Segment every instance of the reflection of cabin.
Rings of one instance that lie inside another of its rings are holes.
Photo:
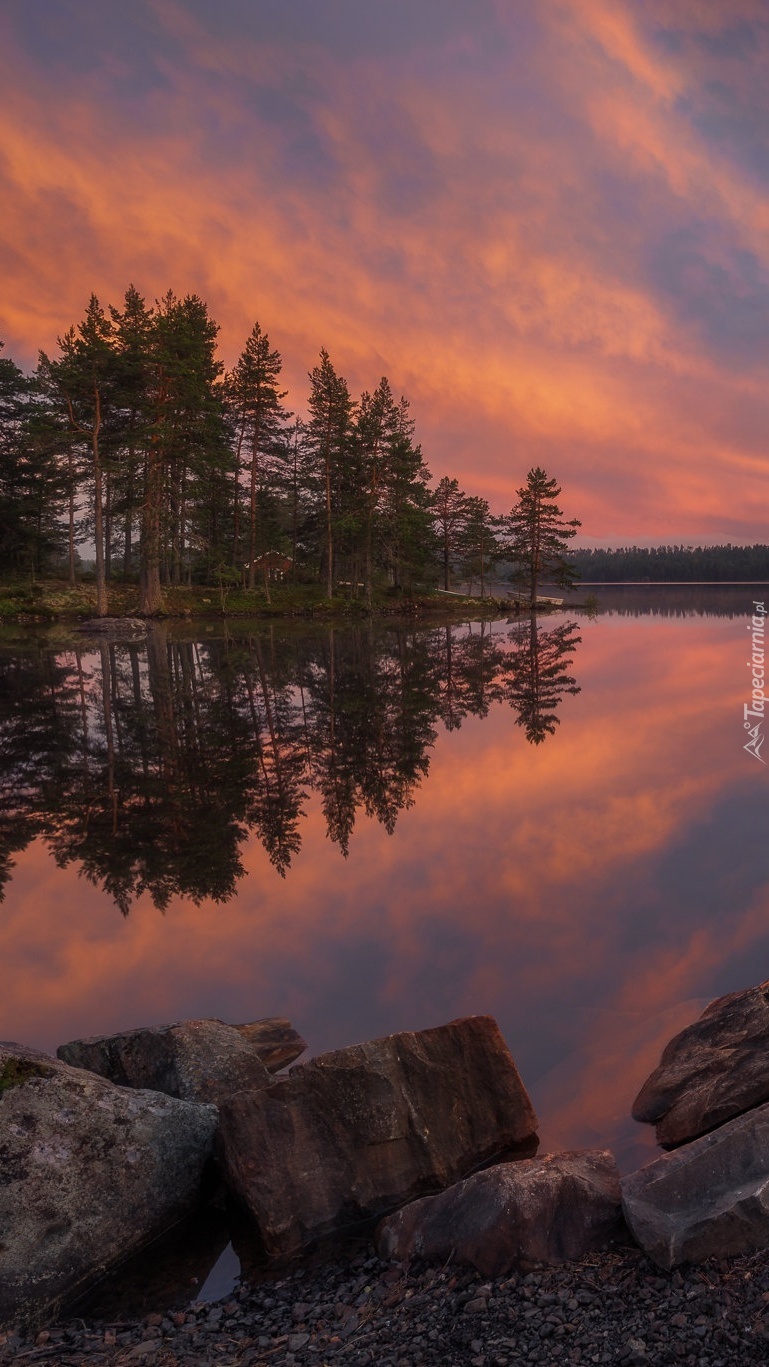
[[[292,559],[276,551],[270,551],[252,560],[254,575],[263,581],[266,575],[270,582],[282,582],[292,568],[293,563]],[[251,565],[247,561],[243,569],[248,576]]]

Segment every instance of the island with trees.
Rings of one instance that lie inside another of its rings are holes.
[[[170,292],[150,306],[131,285],[119,307],[105,307],[92,295],[82,319],[59,338],[55,355],[41,352],[35,373],[26,376],[12,360],[0,355],[0,579],[23,599],[29,586],[56,575],[71,588],[90,576],[96,616],[125,611],[125,585],[134,585],[133,608],[148,617],[173,610],[182,589],[213,589],[220,605],[260,606],[292,593],[331,601],[340,594],[371,612],[375,599],[460,583],[484,596],[499,565],[533,597],[548,554],[558,582],[566,582],[561,543],[554,560],[544,541],[532,561],[530,509],[494,517],[485,498],[468,493],[447,475],[432,483],[406,399],[394,393],[386,376],[356,399],[324,348],[310,373],[304,418],[298,419],[285,407],[281,357],[257,321],[230,372],[217,356],[218,327],[201,297]],[[572,537],[576,523],[563,524],[553,498],[554,481],[538,470],[550,522],[546,535]],[[94,567],[83,576],[86,555]]]

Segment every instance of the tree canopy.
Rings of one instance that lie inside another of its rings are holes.
[[[309,374],[303,416],[293,421],[282,379],[283,358],[258,320],[230,373],[217,355],[218,327],[200,296],[167,293],[150,305],[131,284],[119,307],[105,306],[92,294],[81,319],[59,336],[55,354],[40,353],[36,372],[27,377],[6,357],[0,363],[0,573],[39,576],[58,571],[75,583],[80,552],[94,557],[98,614],[108,613],[110,584],[117,579],[140,581],[142,613],[162,612],[166,585],[241,583],[268,596],[275,572],[322,585],[330,598],[340,588],[371,606],[374,589],[406,592],[416,586],[468,582],[485,590],[503,549],[521,559],[515,509],[506,523],[507,547],[486,501],[461,489],[458,480],[445,474],[433,485],[405,395],[398,396],[386,375],[356,398],[325,347]],[[551,520],[543,512],[541,562],[553,565]]]

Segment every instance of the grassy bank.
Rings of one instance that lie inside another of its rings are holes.
[[[166,608],[163,615],[171,618],[220,617],[302,617],[315,619],[365,617],[368,611],[364,601],[339,590],[330,601],[319,585],[279,584],[271,587],[269,603],[263,587],[251,590],[238,587],[170,586],[165,589]],[[73,587],[54,580],[12,585],[0,585],[0,622],[33,623],[88,619],[96,615],[96,585],[83,583]],[[398,594],[378,592],[371,606],[376,615],[421,615],[433,612],[466,614],[470,607],[474,616],[498,616],[510,609],[500,599],[463,597],[432,592]],[[139,612],[139,588],[133,584],[109,585],[109,616],[136,616]]]

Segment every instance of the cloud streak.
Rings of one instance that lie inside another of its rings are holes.
[[[284,354],[292,406],[303,406],[307,370],[324,344],[355,389],[372,386],[384,371],[411,399],[429,465],[506,509],[528,466],[539,461],[558,476],[588,538],[759,539],[765,532],[756,512],[769,493],[764,455],[769,403],[769,169],[759,142],[769,30],[758,3],[666,5],[547,0],[533,12],[497,4],[420,4],[414,22],[399,24],[399,5],[364,10],[346,0],[291,5],[251,5],[147,0],[118,15],[79,0],[67,8],[41,3],[33,31],[20,3],[10,4],[4,33],[6,120],[0,143],[0,186],[6,207],[0,251],[6,286],[2,326],[10,354],[27,364],[81,313],[90,290],[116,302],[130,279],[151,298],[169,287],[201,293],[222,325],[222,354],[232,364],[256,316]]]

